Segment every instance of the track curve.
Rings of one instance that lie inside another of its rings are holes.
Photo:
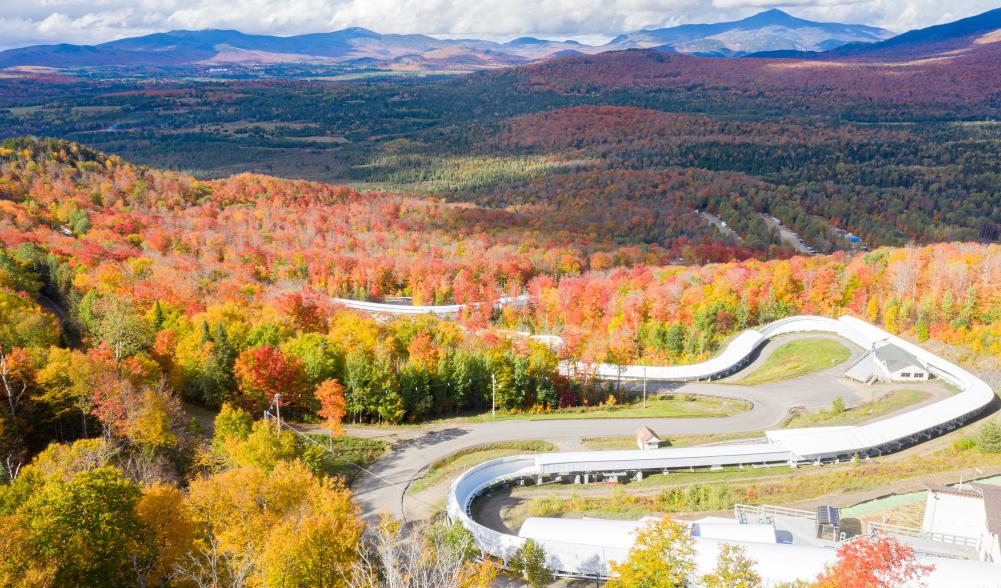
[[[723,377],[744,366],[763,342],[778,335],[803,332],[832,332],[867,350],[882,342],[893,343],[915,356],[934,375],[957,387],[961,393],[907,412],[859,426],[813,428],[769,431],[764,442],[689,448],[671,448],[648,451],[567,452],[504,458],[485,462],[466,471],[451,485],[445,506],[450,519],[461,523],[471,532],[478,546],[486,553],[507,561],[525,541],[520,537],[499,532],[479,524],[469,515],[473,499],[493,487],[520,479],[544,479],[559,476],[711,466],[811,462],[893,452],[955,428],[980,414],[995,399],[992,389],[980,379],[952,363],[864,321],[846,316],[836,319],[800,315],[777,321],[757,330],[747,330],[736,337],[719,356],[698,364],[671,367],[591,365],[594,375],[609,378],[644,378],[685,381]],[[543,546],[549,555],[548,567],[564,573],[592,577],[607,574],[611,546],[543,541]],[[749,544],[751,555],[764,548]],[[699,541],[711,550],[712,542]]]

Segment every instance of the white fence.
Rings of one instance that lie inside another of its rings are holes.
[[[867,531],[869,535],[884,534],[902,536],[955,545],[979,549],[980,545],[980,538],[927,531],[921,529],[885,523],[873,522],[867,522]]]
[[[816,520],[816,513],[812,511],[769,505],[753,505],[735,504],[734,509],[735,519],[743,523],[748,515],[763,518],[778,516],[801,518]]]

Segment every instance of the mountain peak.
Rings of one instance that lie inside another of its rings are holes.
[[[791,15],[779,9],[773,8],[738,21],[741,24],[748,24],[757,26],[784,25],[804,23],[810,22]]]

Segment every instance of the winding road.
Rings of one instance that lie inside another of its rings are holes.
[[[372,474],[361,476],[354,484],[353,491],[365,517],[371,519],[384,512],[404,520],[421,518],[429,513],[434,505],[423,504],[405,493],[408,484],[421,476],[426,467],[456,452],[481,444],[518,440],[548,440],[563,450],[578,450],[581,437],[632,435],[638,426],[645,425],[666,436],[714,433],[758,433],[781,422],[793,408],[800,407],[812,411],[830,407],[832,400],[840,395],[849,407],[872,400],[874,396],[894,390],[892,386],[869,387],[841,378],[844,368],[863,354],[862,350],[833,335],[811,333],[780,336],[767,343],[754,361],[737,375],[719,382],[667,383],[648,383],[648,393],[667,392],[743,399],[752,404],[751,410],[729,417],[709,418],[663,418],[516,420],[390,428],[349,428],[349,433],[356,436],[379,437],[394,443],[391,453],[370,467]],[[848,360],[825,370],[793,379],[752,386],[733,385],[733,381],[756,369],[783,343],[801,338],[831,338],[843,343],[853,351]],[[935,399],[951,393],[944,386],[928,385]]]

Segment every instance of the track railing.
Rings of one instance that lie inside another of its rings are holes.
[[[943,533],[927,531],[921,529],[886,523],[874,522],[867,522],[867,531],[869,535],[881,534],[902,536],[949,544],[979,549],[981,541],[979,537],[974,537]]]
[[[767,516],[783,516],[816,520],[816,513],[812,511],[769,505],[752,505],[736,504],[734,507],[735,518],[741,521],[741,515],[752,515],[760,517]]]

